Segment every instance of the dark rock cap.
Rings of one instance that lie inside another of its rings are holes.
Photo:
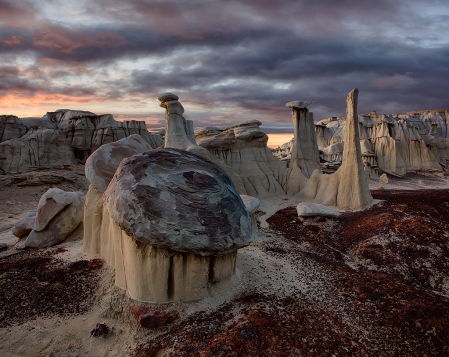
[[[220,167],[208,160],[186,151],[175,149],[158,149],[138,154],[123,160],[103,196],[112,219],[130,236],[139,241],[181,252],[189,252],[205,256],[226,254],[241,247],[249,245],[251,237],[251,221],[237,190],[228,176]]]

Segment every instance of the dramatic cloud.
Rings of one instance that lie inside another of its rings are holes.
[[[179,95],[186,109],[186,116],[194,120],[197,127],[208,125],[224,126],[245,120],[259,119],[269,133],[291,132],[291,114],[284,104],[293,99],[317,101],[312,108],[316,119],[345,115],[345,97],[354,86],[360,89],[359,105],[361,114],[376,109],[380,114],[429,109],[448,109],[449,71],[449,4],[443,0],[380,1],[356,0],[286,0],[282,1],[258,0],[131,0],[127,1],[115,0],[46,1],[0,0],[0,102],[5,111],[22,115],[66,107],[111,113],[120,118],[142,118],[155,130],[163,127],[164,111],[158,107],[157,97],[161,92],[172,91]]]

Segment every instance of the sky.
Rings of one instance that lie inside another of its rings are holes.
[[[310,108],[316,121],[332,116],[345,116],[346,95],[354,88],[359,88],[359,115],[376,110],[380,115],[418,110],[449,109],[449,2],[445,0],[245,0],[28,0],[0,0],[0,114],[42,117],[46,112],[64,108],[87,110],[100,114],[111,113],[118,120],[130,119],[145,120],[150,132],[165,128],[164,112],[156,97],[168,91],[177,94],[185,109],[185,117],[194,121],[195,127],[212,126],[221,127],[253,119],[261,121],[263,130],[279,142],[270,141],[270,147],[288,141],[292,134],[291,110],[284,103],[295,100],[316,101]]]

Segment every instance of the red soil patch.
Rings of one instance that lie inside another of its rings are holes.
[[[93,305],[93,298],[99,279],[98,271],[103,265],[103,261],[99,259],[89,261],[85,260],[69,263],[55,257],[55,254],[61,253],[61,248],[56,249],[29,249],[23,252],[0,259],[0,328],[16,324],[21,324],[37,317],[61,316],[86,313]]]

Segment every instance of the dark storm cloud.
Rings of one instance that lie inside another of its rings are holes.
[[[449,79],[448,16],[443,11],[429,16],[421,14],[420,9],[448,8],[447,3],[439,0],[423,1],[286,0],[282,1],[260,0],[219,1],[191,0],[143,1],[96,0],[79,5],[82,12],[100,20],[72,23],[36,19],[37,9],[24,0],[0,1],[0,10],[9,15],[0,15],[0,51],[35,55],[37,63],[26,71],[9,76],[7,67],[3,86],[52,92],[60,89],[66,96],[90,96],[97,99],[97,90],[89,85],[70,88],[70,77],[88,73],[86,66],[97,72],[119,60],[149,58],[156,59],[147,70],[135,70],[118,80],[103,79],[98,85],[107,87],[101,100],[119,100],[127,96],[130,101],[143,97],[155,100],[160,93],[169,90],[179,93],[184,103],[209,108],[226,107],[253,113],[263,119],[275,122],[290,120],[289,111],[284,105],[289,100],[314,100],[318,102],[313,109],[316,118],[345,114],[345,95],[356,86],[360,91],[360,113],[376,109],[380,112],[448,108]],[[42,61],[56,61],[55,68],[43,73],[37,68]],[[210,113],[220,117],[216,122],[223,123],[240,120],[233,115]],[[67,78],[67,89],[51,85],[52,79]],[[8,26],[15,17],[22,26],[16,29]],[[56,63],[79,63],[63,69]],[[191,118],[205,124],[209,117]]]

